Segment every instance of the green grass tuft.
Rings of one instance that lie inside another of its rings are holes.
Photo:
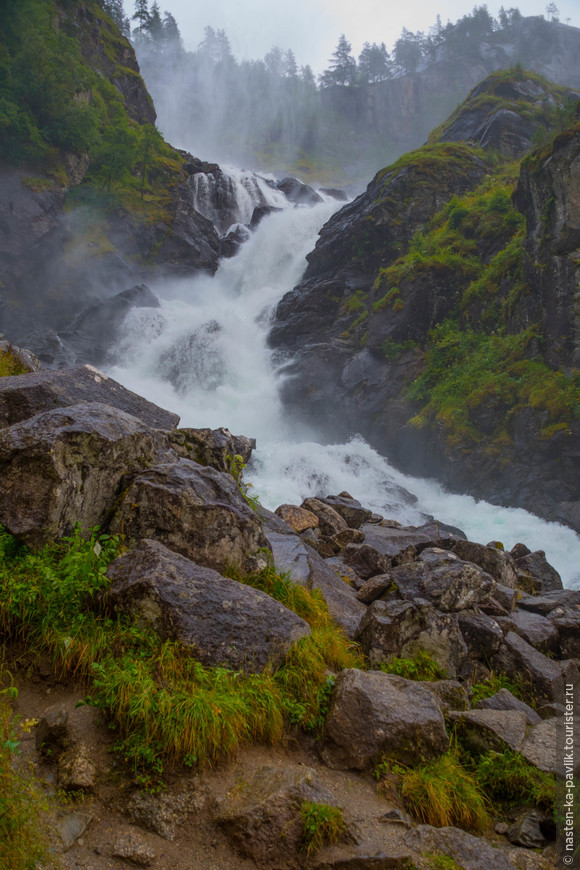
[[[386,760],[374,771],[380,787],[382,779],[393,779],[406,809],[416,821],[438,827],[456,826],[478,832],[486,831],[490,823],[490,817],[488,801],[476,776],[461,763],[459,749],[455,745],[450,751],[427,763],[413,768]]]
[[[407,659],[394,657],[387,663],[380,664],[380,670],[386,673],[400,676],[410,680],[427,681],[434,681],[447,678],[446,671],[436,662],[428,651],[419,649],[413,659]]]
[[[307,856],[312,855],[323,847],[335,843],[344,838],[346,834],[346,827],[343,817],[343,812],[341,808],[313,802],[303,801],[300,808],[300,814],[303,830],[303,838],[304,850]]]

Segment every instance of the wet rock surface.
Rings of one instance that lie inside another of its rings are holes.
[[[266,767],[257,771],[252,781],[228,794],[217,810],[217,820],[242,856],[252,858],[259,867],[284,867],[299,868],[304,865],[299,855],[303,846],[303,831],[300,820],[300,809],[304,801],[329,806],[337,806],[337,800],[322,783],[314,770],[303,766],[285,766],[281,767]]]
[[[302,619],[265,593],[224,577],[209,568],[200,566],[168,549],[159,542],[144,540],[130,553],[113,562],[107,573],[112,585],[106,597],[108,605],[115,610],[133,613],[152,626],[160,637],[177,641],[193,650],[203,665],[220,665],[258,673],[268,667],[275,668],[283,662],[292,645],[310,633],[310,628]]]
[[[154,465],[141,472],[133,473],[124,480],[124,488],[109,523],[111,532],[125,534],[127,542],[134,546],[140,539],[151,538],[160,541],[177,552],[202,564],[220,571],[231,565],[237,565],[248,571],[266,563],[259,550],[268,545],[256,516],[245,501],[232,478],[209,467],[203,467],[190,460],[181,459]]]
[[[43,412],[88,402],[96,402],[114,407],[139,419],[153,429],[174,429],[179,423],[178,415],[168,412],[122,386],[111,378],[91,366],[81,366],[57,371],[43,371],[0,379],[0,425],[6,427],[25,420]]]
[[[437,697],[427,689],[405,679],[375,671],[364,672],[346,669],[338,677],[326,725],[322,757],[329,766],[341,769],[368,769],[384,755],[407,764],[437,756],[447,748],[449,740]]]
[[[262,748],[261,762],[246,779],[234,777],[210,799],[203,784],[168,778],[168,792],[127,794],[118,830],[94,842],[101,824],[97,815],[64,814],[59,848],[64,856],[83,850],[86,837],[95,845],[95,870],[104,870],[101,859],[151,867],[185,836],[202,837],[198,863],[187,868],[303,868],[306,863],[300,807],[309,800],[345,809],[345,839],[307,859],[318,868],[399,867],[421,859],[426,843],[466,867],[489,866],[488,841],[454,829],[420,828],[397,802],[363,813],[350,801],[343,777],[357,777],[354,794],[383,757],[414,766],[439,758],[448,748],[451,722],[474,754],[511,748],[544,773],[558,772],[557,737],[563,711],[564,685],[580,679],[576,658],[578,593],[560,589],[544,554],[519,545],[508,555],[494,544],[485,546],[466,541],[462,532],[433,520],[413,528],[373,514],[348,494],[312,496],[303,504],[251,511],[236,481],[255,444],[226,430],[195,430],[157,427],[112,405],[86,401],[36,413],[32,404],[24,405],[23,418],[0,429],[0,456],[4,462],[0,497],[7,523],[24,510],[12,495],[34,472],[45,486],[39,497],[28,483],[22,504],[36,516],[27,534],[31,543],[81,515],[87,525],[101,520],[111,532],[122,531],[131,550],[109,566],[110,591],[97,603],[111,616],[131,614],[154,629],[160,638],[178,642],[206,666],[221,665],[240,673],[269,674],[283,664],[294,643],[311,633],[307,623],[267,594],[222,575],[235,559],[244,571],[271,564],[297,584],[322,592],[334,621],[360,646],[372,668],[392,666],[394,658],[413,663],[426,653],[447,680],[411,680],[381,671],[349,669],[327,676],[328,712],[318,744],[298,733],[295,740],[310,751],[310,764],[267,764],[272,750]],[[84,794],[98,806],[113,790],[115,764],[99,747],[93,707],[43,703],[32,748],[62,792]],[[528,855],[531,842],[549,850],[552,833],[529,814],[504,828],[531,868],[544,870],[545,863]],[[469,710],[470,685],[491,675],[488,665],[516,680],[527,698],[540,704],[541,715],[504,689]],[[7,418],[12,400],[18,409],[19,390],[7,393]],[[512,861],[511,853],[499,850],[496,861]],[[166,412],[153,406],[153,419],[163,420]],[[181,870],[180,854],[174,851],[171,865]],[[532,588],[525,579],[534,571],[537,579]]]

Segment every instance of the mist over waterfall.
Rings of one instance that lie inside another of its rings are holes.
[[[286,415],[278,394],[284,368],[276,370],[267,342],[271,314],[280,298],[298,283],[306,266],[305,255],[314,248],[318,231],[340,204],[333,200],[311,208],[294,208],[264,180],[251,180],[238,170],[229,170],[227,186],[231,202],[239,201],[231,223],[248,224],[252,209],[261,201],[277,210],[266,216],[233,258],[222,261],[216,275],[163,283],[153,288],[160,298],[160,308],[133,308],[125,320],[107,372],[126,387],[181,415],[181,426],[228,428],[232,433],[257,438],[257,447],[246,476],[264,506],[273,509],[283,502],[299,503],[309,495],[347,492],[374,510],[405,524],[422,524],[429,514],[446,523],[462,528],[469,538],[483,543],[500,539],[507,548],[521,540],[533,549],[543,549],[567,586],[580,587],[580,538],[569,528],[545,522],[520,509],[506,509],[445,492],[437,483],[402,475],[364,441],[356,437],[346,444],[320,445],[315,432],[300,431]],[[209,215],[215,193],[207,176],[197,181],[196,198]]]

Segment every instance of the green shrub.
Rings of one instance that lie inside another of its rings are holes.
[[[506,689],[515,697],[524,701],[526,697],[525,687],[517,676],[512,679],[504,674],[497,674],[492,672],[486,680],[478,683],[474,683],[471,687],[471,704],[473,708],[479,701],[491,697],[502,689]]]
[[[410,680],[427,681],[434,681],[447,678],[446,671],[436,662],[428,651],[419,649],[413,659],[407,659],[395,657],[388,662],[380,665],[380,670],[386,673],[400,676]]]
[[[431,331],[424,372],[411,384],[408,393],[409,397],[426,403],[411,423],[421,426],[434,419],[443,423],[451,440],[470,439],[477,442],[481,436],[469,416],[470,409],[474,409],[487,400],[504,407],[503,414],[498,417],[498,431],[505,427],[507,415],[518,408],[529,407],[548,410],[554,423],[562,422],[580,415],[580,372],[573,370],[567,373],[553,371],[540,359],[527,357],[529,345],[539,335],[536,327],[514,334],[485,334],[462,328],[456,320],[448,318]]]
[[[346,835],[346,826],[344,822],[342,808],[314,802],[303,801],[300,808],[300,814],[303,832],[303,846],[307,856],[319,851],[323,846],[336,843]]]
[[[20,362],[9,349],[7,350],[0,350],[0,377],[18,375],[26,373],[28,371],[27,367]]]
[[[460,762],[458,747],[453,747],[450,751],[427,763],[413,768],[397,763],[383,762],[374,774],[380,780],[385,776],[394,776],[397,789],[406,809],[416,821],[438,827],[457,826],[465,829],[482,832],[489,826],[490,820],[488,802],[480,783],[475,775]]]
[[[502,752],[488,751],[478,759],[475,774],[483,790],[494,802],[510,807],[516,805],[533,805],[550,812],[555,812],[557,787],[556,779],[553,775],[539,770],[530,763],[519,753],[507,748]]]

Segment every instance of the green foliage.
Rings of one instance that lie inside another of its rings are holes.
[[[380,670],[386,673],[400,676],[410,680],[429,681],[434,681],[447,678],[446,671],[436,662],[428,651],[419,649],[413,659],[407,659],[395,657],[388,662],[380,665]]]
[[[417,821],[437,827],[456,826],[481,833],[489,826],[490,820],[488,801],[477,778],[461,763],[459,750],[455,745],[450,751],[433,760],[414,768],[397,763],[392,763],[387,759],[375,770],[375,775],[379,782],[385,777],[392,777],[406,809]]]
[[[348,668],[364,668],[364,659],[358,647],[350,642],[342,631],[336,627],[331,618],[322,594],[317,590],[310,590],[292,582],[288,575],[278,574],[271,565],[259,572],[245,576],[230,570],[229,576],[263,591],[279,601],[311,625],[311,634],[295,644],[281,667],[274,676],[275,681],[282,691],[284,710],[291,724],[300,726],[310,731],[320,731],[324,723],[334,682],[328,671],[338,671]]]
[[[443,124],[437,127],[429,136],[429,143],[437,142],[465,111],[466,103],[471,111],[477,110],[483,118],[501,110],[510,111],[529,121],[535,122],[546,136],[565,128],[574,121],[577,101],[570,97],[567,88],[557,85],[536,73],[517,65],[509,69],[498,70],[487,77],[484,83],[476,86],[477,95],[472,91]],[[522,97],[507,97],[505,85],[529,80],[537,86],[538,97],[527,100]]]
[[[39,786],[34,781],[32,776],[18,769],[19,737],[29,729],[28,723],[20,723],[14,720],[11,705],[17,694],[16,688],[9,687],[0,690],[0,868],[7,870],[35,870],[40,861],[44,867],[53,866],[49,858],[48,837],[39,822],[47,806]]]
[[[303,846],[307,856],[314,854],[324,846],[339,842],[346,834],[346,826],[344,822],[342,808],[308,801],[303,801],[300,807],[300,815],[303,832]]]
[[[473,708],[479,701],[491,697],[502,689],[506,689],[515,697],[526,702],[526,691],[521,681],[517,676],[512,679],[504,674],[497,674],[492,672],[488,678],[482,682],[472,684],[471,689],[471,704]]]
[[[382,343],[381,348],[387,361],[394,361],[408,351],[417,347],[417,342],[411,339],[401,342],[396,342],[388,337]]]
[[[21,362],[18,359],[10,349],[9,347],[7,350],[0,350],[0,377],[24,374],[28,371],[27,367]]]
[[[525,759],[521,754],[507,748],[502,752],[488,751],[477,760],[476,775],[479,783],[495,804],[499,804],[507,808],[517,805],[532,805],[553,813],[556,809],[557,782],[554,776],[539,770]]]
[[[343,308],[346,312],[353,313],[360,311],[366,307],[367,295],[363,290],[356,290],[353,294],[346,299],[343,304]]]
[[[68,26],[70,22],[66,14],[60,26],[56,28],[57,12],[54,0],[22,0],[17,4],[4,4],[0,9],[0,32],[3,36],[0,51],[0,127],[4,131],[0,141],[0,158],[17,163],[25,161],[47,166],[56,160],[59,150],[81,153],[91,149],[99,139],[99,130],[106,118],[106,105],[101,80],[87,65],[81,56],[78,42]],[[122,107],[121,95],[115,91],[114,100]],[[90,98],[93,90],[100,100]]]
[[[426,368],[409,389],[409,397],[426,403],[417,416],[410,422],[421,427],[434,419],[444,423],[451,441],[464,439],[479,440],[480,434],[470,419],[469,412],[484,402],[492,402],[505,409],[498,421],[498,433],[505,426],[507,414],[520,407],[528,406],[548,410],[555,423],[580,415],[580,372],[573,370],[569,373],[556,372],[546,366],[539,358],[527,358],[529,344],[537,337],[537,330],[532,328],[516,334],[492,335],[462,329],[456,320],[447,319],[432,331],[426,355]]]
[[[189,650],[174,642],[161,642],[154,632],[133,622],[129,617],[112,618],[101,610],[96,596],[108,588],[107,565],[120,551],[120,540],[93,531],[86,541],[77,529],[73,535],[32,554],[5,531],[0,531],[0,627],[6,642],[25,643],[30,655],[49,654],[57,674],[74,673],[90,686],[88,701],[103,710],[117,734],[116,747],[144,785],[152,786],[162,773],[165,762],[201,765],[231,753],[244,741],[277,742],[290,724],[317,731],[322,727],[334,683],[329,672],[363,665],[362,655],[334,625],[321,594],[302,588],[269,568],[239,580],[267,592],[309,622],[312,634],[296,643],[277,672],[247,674],[220,667],[203,667]]]
[[[423,857],[426,861],[426,870],[461,870],[461,866],[450,856],[441,854],[425,853]]]

